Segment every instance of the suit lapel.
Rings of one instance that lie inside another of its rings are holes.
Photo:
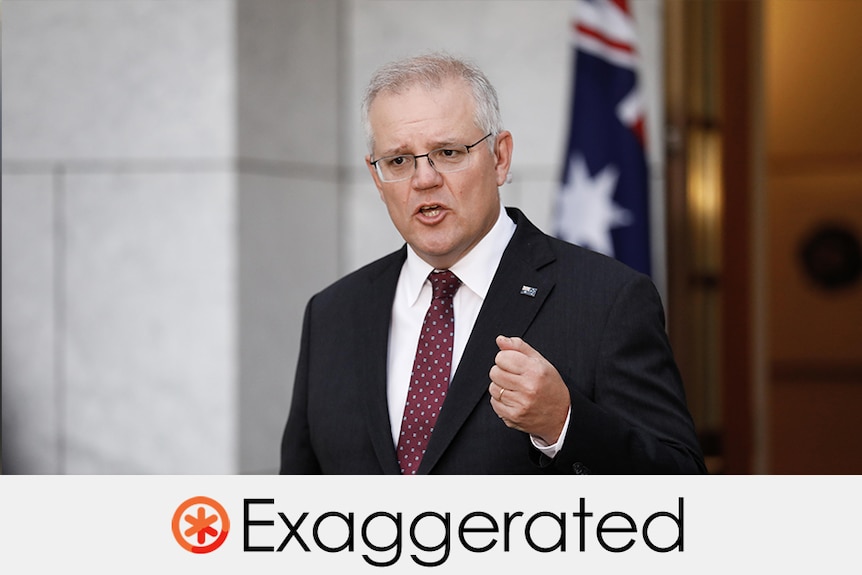
[[[419,469],[419,473],[428,473],[438,461],[479,401],[488,399],[489,373],[498,349],[495,340],[497,335],[523,336],[554,287],[555,281],[553,266],[549,264],[555,260],[547,239],[519,210],[508,209],[517,225],[516,232],[504,253],[479,314],[452,382],[440,415]]]
[[[399,474],[400,470],[393,442],[388,410],[387,389],[387,367],[389,328],[392,312],[392,305],[401,268],[406,257],[406,247],[391,257],[388,265],[383,268],[381,273],[371,279],[369,287],[371,296],[359,304],[362,325],[367,327],[360,349],[362,356],[359,360],[363,370],[363,376],[358,380],[368,387],[363,394],[367,424],[373,447],[384,473]]]

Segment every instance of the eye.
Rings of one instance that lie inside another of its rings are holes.
[[[392,156],[394,157],[385,158],[382,160],[387,167],[396,168],[402,167],[407,164],[408,160],[407,156]]]
[[[431,153],[431,157],[433,161],[442,166],[454,166],[461,165],[467,156],[465,150],[457,148],[442,148]]]

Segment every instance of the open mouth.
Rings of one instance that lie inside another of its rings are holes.
[[[419,212],[423,215],[427,217],[434,217],[440,214],[440,205],[430,205],[428,206],[424,206],[419,209]]]

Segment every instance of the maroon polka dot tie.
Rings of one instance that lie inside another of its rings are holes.
[[[424,320],[417,347],[397,449],[402,474],[415,474],[423,456],[447,392],[451,371],[454,330],[453,296],[462,283],[450,270],[432,272],[429,276],[433,290],[432,300]]]

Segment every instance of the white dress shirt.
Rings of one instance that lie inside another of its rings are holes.
[[[432,297],[432,290],[428,275],[434,268],[418,256],[408,244],[407,257],[400,274],[393,303],[389,338],[387,384],[387,395],[393,442],[397,446],[416,348],[423,321]],[[460,260],[449,269],[463,282],[453,299],[455,326],[451,382],[454,377],[465,347],[502,256],[517,227],[501,206],[497,222],[483,239]],[[557,452],[563,441],[549,446],[536,437],[532,437],[534,446],[552,458]],[[567,418],[563,431],[569,426]]]

